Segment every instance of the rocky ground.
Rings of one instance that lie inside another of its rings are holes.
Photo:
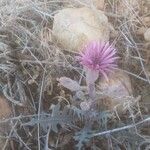
[[[0,3],[0,136],[0,148],[3,150],[27,150],[41,150],[59,149],[62,150],[82,149],[103,150],[150,150],[150,10],[150,4],[149,0],[69,0],[1,0]],[[96,83],[96,91],[97,97],[92,110],[88,110],[88,102],[85,100],[89,99],[87,92],[85,77],[82,66],[76,61],[76,56],[83,50],[83,46],[92,41],[97,41],[110,42],[116,47],[119,58],[118,67],[113,73],[109,74],[108,80],[100,76]]]

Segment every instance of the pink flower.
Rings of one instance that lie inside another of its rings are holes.
[[[94,41],[92,42],[91,42],[84,47],[83,50],[78,57],[79,62],[84,66],[84,68],[95,72],[95,71],[100,73],[101,74],[105,77],[107,78],[108,73],[112,71],[115,68],[117,68],[117,59],[120,57],[117,57],[116,50],[113,46],[108,43],[110,42],[105,43],[105,42]]]

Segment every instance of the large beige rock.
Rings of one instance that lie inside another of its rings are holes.
[[[61,46],[63,48],[70,51],[79,51],[82,47],[82,45],[89,41],[95,40],[108,41],[109,39],[109,30],[108,19],[104,14],[102,11],[94,11],[88,8],[84,7],[85,8],[69,8],[61,10],[54,16],[53,31],[52,29],[53,38],[52,36],[53,41],[58,42]]]
[[[123,109],[123,105],[125,101],[130,100],[132,96],[132,92],[131,83],[129,76],[125,73],[121,71],[116,71],[108,76],[108,80],[107,80],[103,78],[100,81],[98,85],[99,85],[99,91],[103,96],[103,100],[100,100],[101,105],[102,107],[106,107],[106,109],[112,110],[116,108],[120,113]]]
[[[150,42],[150,28],[149,28],[145,31],[144,36],[144,38],[145,40]]]

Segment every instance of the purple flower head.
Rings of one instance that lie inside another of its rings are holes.
[[[107,78],[108,73],[114,69],[115,68],[117,68],[117,59],[120,57],[117,57],[116,50],[113,46],[108,43],[110,42],[104,43],[106,42],[94,41],[92,42],[91,42],[84,47],[83,50],[78,57],[79,62],[85,67],[83,68],[90,69],[92,71],[97,71],[105,77]]]

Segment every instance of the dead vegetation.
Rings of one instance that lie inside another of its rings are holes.
[[[150,19],[149,9],[150,5],[148,0],[139,0],[134,4],[130,4],[135,1],[127,0],[105,0],[105,4],[103,8],[105,13],[109,19],[111,30],[111,34],[110,41],[114,43],[118,50],[119,55],[121,58],[119,62],[119,69],[123,70],[130,76],[132,85],[133,93],[135,98],[134,105],[127,100],[123,107],[128,109],[124,114],[120,115],[114,111],[105,110],[97,112],[85,113],[78,107],[80,102],[74,100],[73,94],[68,90],[59,85],[57,79],[62,76],[66,76],[75,80],[79,79],[83,76],[81,66],[74,60],[75,53],[65,51],[54,41],[52,41],[52,29],[54,16],[57,12],[65,7],[79,7],[86,6],[96,10],[96,7],[90,3],[87,3],[83,0],[62,0],[1,0],[0,3],[0,93],[5,99],[0,98],[0,108],[5,111],[0,112],[0,116],[5,117],[0,122],[0,131],[4,129],[4,126],[8,126],[5,132],[1,132],[1,137],[0,146],[2,150],[28,149],[29,150],[39,149],[43,150],[56,149],[86,149],[105,150],[109,149],[124,150],[146,150],[150,149],[150,121],[149,117],[150,113],[150,42],[144,39],[144,34],[146,30],[142,30],[139,35],[139,29],[144,28],[148,29],[150,26],[148,19]]]

